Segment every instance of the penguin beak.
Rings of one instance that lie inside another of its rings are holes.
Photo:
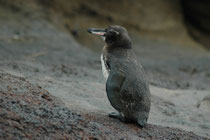
[[[101,36],[105,36],[106,32],[106,30],[105,29],[93,28],[89,28],[87,31],[92,34],[98,35]]]

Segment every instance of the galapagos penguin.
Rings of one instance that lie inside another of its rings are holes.
[[[111,104],[118,112],[110,112],[109,117],[116,118],[124,122],[132,122],[137,123],[140,127],[144,127],[147,122],[149,116],[150,106],[150,93],[149,86],[146,80],[145,73],[141,65],[137,61],[134,53],[132,50],[132,45],[131,40],[126,29],[124,27],[113,25],[104,29],[94,28],[89,28],[88,31],[89,33],[101,36],[105,41],[105,45],[102,51],[101,58],[102,68],[103,74],[106,80],[106,92],[109,100]]]

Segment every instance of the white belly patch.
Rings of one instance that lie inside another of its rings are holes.
[[[101,62],[103,75],[107,82],[107,80],[109,75],[109,71],[106,66],[104,61],[106,61],[102,53],[101,58]]]

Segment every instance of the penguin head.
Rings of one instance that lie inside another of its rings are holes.
[[[126,29],[123,27],[116,25],[112,25],[104,29],[94,28],[89,28],[88,31],[89,33],[101,36],[105,41],[108,46],[113,47],[130,48],[131,48],[131,40]]]

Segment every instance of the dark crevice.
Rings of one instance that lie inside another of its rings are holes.
[[[182,0],[181,2],[183,14],[185,21],[186,27],[188,30],[190,35],[196,40],[208,48],[210,48],[210,9],[210,1],[208,0]]]

